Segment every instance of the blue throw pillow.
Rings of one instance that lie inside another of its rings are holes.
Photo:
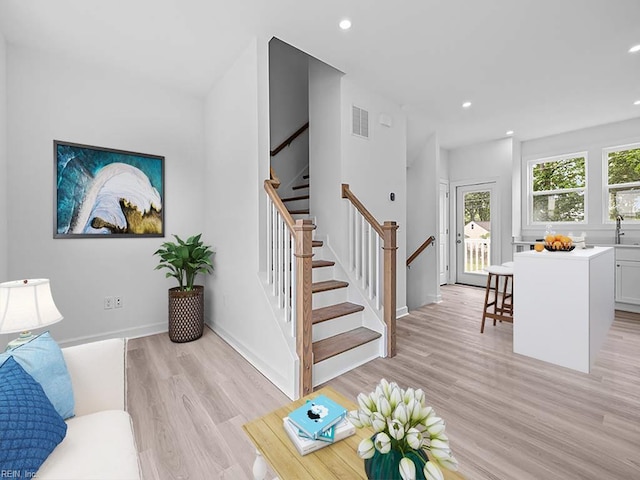
[[[71,381],[61,349],[47,331],[28,342],[0,355],[0,366],[8,357],[13,357],[24,369],[30,375],[41,385],[45,393],[58,413],[65,419],[73,417],[75,405]]]
[[[0,471],[2,475],[14,478],[36,478],[36,472],[50,454],[66,435],[67,425],[56,411],[41,387],[13,358],[8,358],[0,367]]]

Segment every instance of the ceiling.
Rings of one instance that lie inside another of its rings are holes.
[[[255,36],[275,36],[350,75],[358,83],[401,104],[409,118],[408,148],[413,154],[432,132],[437,131],[441,146],[451,148],[504,137],[507,130],[514,130],[517,138],[525,140],[640,116],[640,107],[632,104],[640,98],[640,53],[628,54],[629,47],[640,43],[640,0],[403,0],[399,2],[376,0],[324,0],[316,2],[281,0],[0,0],[0,29],[10,44],[35,48],[126,71],[202,96]],[[349,31],[340,31],[338,21],[347,16],[354,25]],[[460,105],[469,99],[473,107],[464,110]]]

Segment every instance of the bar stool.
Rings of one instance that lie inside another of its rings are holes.
[[[481,326],[481,333],[483,333],[486,319],[492,317],[494,327],[496,324],[496,320],[513,323],[513,267],[501,265],[493,265],[486,268],[487,276],[487,281],[482,321]],[[500,283],[503,282],[503,289],[500,294]],[[493,300],[490,302],[490,297],[493,290]],[[509,290],[509,284],[511,284],[511,288]]]

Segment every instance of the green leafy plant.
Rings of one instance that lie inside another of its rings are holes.
[[[201,239],[201,234],[189,237],[185,242],[178,235],[173,235],[177,242],[166,242],[153,254],[159,256],[161,260],[155,269],[167,268],[166,278],[173,277],[177,279],[181,291],[189,291],[193,290],[194,282],[195,278],[198,273],[210,273],[213,269],[211,258],[214,252],[212,251],[210,246],[204,245]]]

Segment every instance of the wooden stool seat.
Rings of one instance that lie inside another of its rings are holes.
[[[495,265],[490,266],[485,269],[487,273],[487,281],[482,321],[481,326],[481,333],[483,333],[486,319],[489,318],[493,319],[493,325],[496,326],[496,320],[513,323],[513,266],[503,264],[499,266]],[[503,284],[502,292],[500,292],[500,285],[501,281]],[[493,300],[490,301],[490,297],[493,290]]]

